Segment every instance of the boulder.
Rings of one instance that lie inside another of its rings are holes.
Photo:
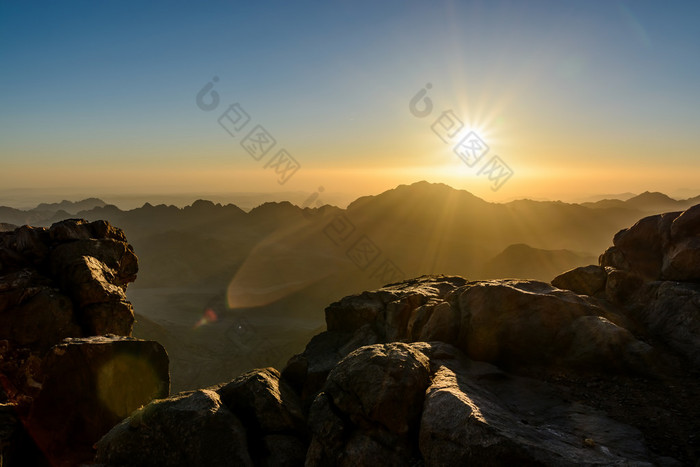
[[[233,465],[240,466],[254,466],[247,449],[248,440],[244,427],[234,414],[227,409],[216,392],[209,390],[198,390],[180,394],[168,399],[154,401],[136,411],[112,429],[97,444],[96,462],[104,466],[175,467]]]
[[[293,356],[282,371],[282,375],[301,396],[305,405],[310,404],[316,394],[324,384],[329,373],[346,355],[360,347],[381,342],[370,324],[366,324],[354,333],[349,332],[327,331],[313,337],[306,347],[303,353]]]
[[[640,305],[634,308],[636,318],[640,320],[651,333],[663,339],[663,342],[693,363],[696,369],[700,369],[700,284],[692,283],[683,283],[668,281],[661,281],[647,285],[645,297],[650,297]]]
[[[107,334],[130,335],[134,319],[132,306],[126,299],[125,291],[128,283],[134,281],[138,270],[138,260],[122,231],[103,221],[89,222],[73,219],[57,223],[48,229],[25,226],[10,232],[0,232],[0,339],[7,339],[18,345],[42,352],[65,338]]]
[[[134,310],[132,304],[126,300],[117,300],[106,302],[87,305],[82,308],[79,313],[81,323],[85,334],[90,335],[100,335],[113,334],[125,336],[130,336],[132,332],[134,320]]]
[[[280,373],[273,368],[251,370],[219,388],[217,392],[222,402],[244,425],[248,434],[248,448],[251,455],[266,465],[302,465],[305,457],[306,435],[306,424],[300,399],[286,381],[280,379]]]
[[[612,269],[616,269],[629,270],[630,266],[623,253],[620,249],[615,246],[611,246],[604,251],[599,257],[599,265],[603,267],[607,270]]]
[[[426,356],[409,345],[400,343],[392,343],[363,347],[351,353],[337,365],[329,375],[324,390],[330,397],[334,405],[357,426],[378,427],[403,436],[420,417],[422,399],[429,384],[429,361]]]
[[[660,276],[663,253],[663,242],[661,226],[662,218],[660,214],[643,218],[631,227],[620,231],[614,236],[613,244],[623,255],[627,263],[623,269],[632,269],[644,277],[653,280]],[[606,264],[602,265],[622,268],[622,264]]]
[[[561,274],[552,280],[551,284],[555,287],[562,289],[569,290],[581,295],[595,296],[600,292],[605,290],[605,286],[607,278],[607,274],[605,268],[601,266],[591,265],[590,266],[578,267],[565,272]]]
[[[39,265],[45,260],[49,253],[49,235],[45,228],[36,228],[29,226],[22,226],[15,230],[15,242],[13,246],[15,250],[31,264],[35,265]]]
[[[40,281],[34,282],[26,277],[17,281],[3,275],[0,279],[0,292],[0,339],[6,339],[12,341],[15,345],[28,347],[42,351],[46,351],[50,347],[65,338],[82,335],[82,330],[78,323],[71,300],[54,287],[43,285],[39,285]]]
[[[700,229],[697,236],[684,238],[674,243],[667,251],[663,261],[662,270],[662,276],[664,280],[694,282],[700,282]]]
[[[78,308],[84,330],[87,335],[101,335],[111,333],[130,336],[134,319],[132,306],[127,302],[125,292],[126,284],[134,280],[138,270],[137,259],[130,245],[111,239],[84,239],[66,243],[55,248],[51,254],[51,270],[58,279],[60,287],[67,292]]]
[[[363,292],[362,294],[345,297],[341,300],[330,305],[325,309],[327,331],[338,331],[351,332],[356,330],[367,324],[374,325],[379,318],[380,313],[384,311],[386,304],[396,298],[389,292],[381,294],[369,292]]]
[[[455,353],[447,358],[432,358],[431,363],[435,369],[430,386],[426,392],[420,426],[419,440],[420,451],[426,466],[459,465],[640,465],[652,465],[640,431],[615,421],[587,406],[558,398],[547,385],[537,381],[505,374],[496,368],[482,363],[469,362]]]
[[[51,266],[54,274],[61,274],[74,262],[82,257],[88,257],[93,258],[99,262],[103,268],[108,270],[115,285],[123,285],[135,280],[138,269],[138,263],[132,247],[126,242],[104,238],[102,239],[90,239],[78,240],[62,244],[54,248],[51,253]]]
[[[670,236],[674,241],[684,238],[700,235],[700,204],[692,207],[683,212],[674,219],[670,227]]]
[[[123,231],[110,225],[107,221],[101,220],[91,222],[81,219],[68,219],[53,224],[48,231],[51,239],[54,243],[63,243],[75,240],[84,240],[94,238],[112,239],[117,241],[126,242],[126,238]]]
[[[363,347],[351,353],[337,365],[330,374],[322,392],[312,406],[308,422],[313,436],[306,465],[411,465],[421,458],[415,448],[415,437],[425,392],[430,383],[429,359],[425,355],[408,344],[392,343]]]
[[[329,395],[323,392],[319,392],[314,399],[309,411],[308,420],[312,437],[306,458],[306,465],[310,466],[323,465],[342,465],[342,461],[353,462],[345,454],[344,447],[345,441],[350,435],[350,425],[341,416],[337,408],[333,406]]]
[[[661,269],[665,250],[670,242],[671,237],[670,232],[672,224],[676,218],[680,216],[682,212],[671,212],[657,215],[645,217],[628,229],[623,229],[614,236],[613,243],[618,254],[612,255],[604,255],[605,264],[601,263],[602,266],[610,266],[615,268],[634,271],[642,277],[648,280],[658,279],[661,275]]]
[[[269,434],[278,433],[296,433],[303,430],[305,425],[302,408],[297,395],[280,376],[279,372],[273,368],[265,368],[251,371],[234,379],[217,390],[223,403],[242,420],[246,422],[246,426],[256,426],[261,432]]]
[[[574,358],[567,353],[575,333],[582,337],[594,329],[588,328],[578,329],[572,324],[583,316],[604,316],[604,311],[584,298],[569,291],[559,290],[543,282],[518,280],[499,280],[470,283],[455,291],[453,300],[460,310],[459,337],[455,345],[463,349],[470,358],[511,367],[521,365],[550,365],[562,360],[581,363],[587,359],[580,356]],[[606,334],[597,334],[594,338],[604,340],[613,336]],[[597,351],[593,358],[601,356]],[[575,349],[579,354],[582,349]],[[618,355],[608,355],[612,358]]]
[[[80,256],[69,262],[62,264],[61,268],[57,270],[56,275],[59,279],[61,288],[65,289],[79,308],[94,304],[125,300],[125,291],[114,283],[115,279],[114,272],[98,259],[90,256]]]
[[[415,309],[425,304],[431,295],[419,293],[413,293],[404,296],[387,304],[382,313],[378,324],[381,332],[387,341],[396,341],[405,339],[408,334],[408,326],[411,316]]]
[[[615,324],[601,316],[582,316],[571,323],[567,332],[568,347],[564,353],[568,365],[578,368],[604,368],[611,372],[617,371],[642,374],[660,373],[659,358],[651,346],[635,338],[629,330]]]
[[[407,334],[409,339],[413,341],[431,341],[454,342],[457,340],[458,328],[452,324],[458,321],[459,314],[447,301],[431,300],[431,301],[416,308],[411,314],[407,328]]]
[[[623,307],[629,305],[635,301],[637,296],[643,288],[646,281],[635,272],[620,269],[606,268],[608,274],[606,282],[605,296],[612,302]]]
[[[66,339],[62,343],[51,348],[41,364],[40,390],[31,407],[28,419],[28,428],[33,437],[50,459],[82,459],[91,457],[90,448],[106,432],[131,412],[155,398],[167,397],[169,390],[168,357],[162,346],[156,342],[116,336],[100,336],[96,337]]]
[[[631,227],[618,232],[613,239],[613,246],[600,256],[600,265],[631,273],[645,281],[666,280],[700,282],[700,219],[700,205],[696,205],[683,212],[671,212],[647,217],[639,221]]]
[[[52,285],[50,279],[43,277],[29,267],[0,276],[0,313],[7,316],[9,311],[31,297],[44,287]]]
[[[332,331],[352,332],[366,325],[371,325],[377,334],[389,340],[400,339],[406,337],[408,323],[410,319],[410,314],[415,308],[432,300],[441,300],[449,293],[467,282],[464,278],[456,276],[425,276],[395,284],[391,284],[375,291],[348,296],[328,306],[325,311],[327,330]]]

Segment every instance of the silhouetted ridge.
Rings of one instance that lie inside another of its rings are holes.
[[[264,218],[277,219],[293,217],[294,218],[300,217],[303,211],[301,208],[287,201],[281,202],[267,202],[251,210],[248,214],[251,218],[259,219]]]
[[[453,197],[460,203],[477,205],[490,204],[480,198],[465,190],[457,190],[445,184],[439,183],[432,183],[425,181],[421,181],[408,185],[400,185],[393,189],[389,190],[377,195],[361,197],[348,205],[347,210],[352,211],[364,208],[369,205],[376,207],[403,202],[409,203],[418,202],[422,204],[435,203],[442,203],[448,198]]]
[[[588,264],[597,259],[593,255],[574,252],[566,249],[552,250],[534,248],[525,244],[515,244],[509,246],[486,263],[484,273],[484,278],[510,277],[527,278],[544,280],[552,277],[561,271]]]
[[[63,211],[68,212],[74,215],[81,211],[102,207],[106,205],[104,201],[98,198],[88,198],[81,201],[74,202],[66,200],[64,200],[59,203],[41,203],[33,210],[37,211]]]
[[[183,208],[184,211],[190,210],[199,211],[212,210],[223,207],[218,203],[216,204],[211,201],[207,200],[200,199],[195,201],[192,205]]]
[[[700,196],[698,196],[684,200],[676,200],[663,193],[647,191],[643,193],[632,197],[624,201],[617,199],[605,199],[595,202],[590,202],[582,203],[581,205],[589,208],[604,209],[633,209],[644,213],[661,212],[686,209],[696,204],[700,201]]]

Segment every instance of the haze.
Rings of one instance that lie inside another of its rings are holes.
[[[3,2],[0,6],[0,163],[0,204],[15,205],[29,193],[42,193],[41,202],[63,197],[183,194],[268,193],[313,193],[322,185],[328,198],[349,200],[420,180],[442,182],[494,202],[522,198],[580,200],[592,194],[656,191],[685,199],[698,193],[700,90],[698,4],[612,1],[458,2],[272,2],[260,3],[115,2]],[[430,129],[438,115],[451,109],[469,130],[475,130],[514,174],[495,191],[488,178],[477,174],[479,166],[469,167]],[[240,144],[253,125],[262,125],[278,143],[266,158],[283,147],[301,166],[283,185],[265,159],[255,160]],[[242,134],[231,136],[216,120],[235,102],[252,118]],[[428,118],[418,118],[409,111],[409,101],[429,82],[434,111]],[[216,109],[201,110],[196,96],[210,81],[221,99]]]

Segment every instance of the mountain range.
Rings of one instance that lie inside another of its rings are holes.
[[[247,212],[232,204],[224,205],[201,199],[184,208],[146,203],[137,209],[123,210],[97,199],[41,205],[26,211],[0,206],[0,223],[48,225],[67,218],[104,219],[124,230],[139,257],[139,277],[128,293],[138,315],[134,335],[162,342],[171,356],[173,387],[178,390],[210,384],[255,366],[283,364],[277,359],[300,351],[306,341],[324,325],[317,311],[336,297],[425,274],[453,274],[476,280],[503,277],[548,280],[564,270],[597,262],[596,255],[607,248],[615,233],[651,213],[683,209],[700,201],[700,197],[677,201],[659,193],[644,193],[626,200],[603,200],[593,203],[573,204],[556,201],[519,200],[506,203],[490,203],[468,192],[440,184],[420,182],[402,185],[377,195],[358,198],[345,209],[323,204],[322,196],[314,207],[300,207],[287,202],[267,202]],[[265,346],[256,348],[256,363],[242,358],[240,350],[232,351],[225,343],[238,340],[238,328],[246,328],[250,338],[264,340]]]
[[[641,212],[654,212],[683,210],[700,202],[700,196],[695,197],[683,200],[676,200],[663,193],[647,191],[641,194],[623,200],[619,199],[604,199],[594,202],[589,202],[581,203],[582,206],[599,209],[600,208],[627,208],[639,210]]]

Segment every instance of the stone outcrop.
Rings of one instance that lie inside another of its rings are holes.
[[[700,282],[700,205],[696,205],[683,212],[674,212],[646,217],[631,227],[618,232],[613,239],[613,245],[600,256],[600,265],[631,272],[647,281],[666,280],[688,282]]]
[[[0,454],[3,465],[73,465],[94,458],[93,444],[105,433],[134,410],[153,399],[167,397],[169,393],[168,355],[159,343],[130,338],[134,319],[133,310],[125,295],[127,284],[134,280],[138,271],[138,261],[123,232],[103,221],[66,220],[47,228],[23,227],[0,233],[0,388],[0,428]]]
[[[607,280],[607,273],[604,267],[593,265],[575,268],[559,275],[551,282],[554,287],[566,290],[570,290],[581,295],[596,296],[600,296],[602,291],[604,294]]]
[[[249,372],[220,387],[182,393],[169,399],[156,401],[137,411],[110,431],[97,445],[97,462],[107,465],[175,466],[254,465],[283,466],[303,465],[307,447],[305,421],[298,397],[274,369],[268,368]]]
[[[136,409],[153,399],[167,397],[169,393],[168,357],[162,346],[155,342],[111,335],[68,339],[53,347],[44,358],[42,364],[41,389],[35,397],[26,420],[26,428],[49,458],[71,457],[83,448],[91,458],[92,446],[96,440]]]
[[[127,284],[135,280],[138,269],[137,258],[122,231],[103,221],[66,220],[55,224],[49,228],[35,228],[24,226],[10,232],[0,232],[0,337],[34,349],[44,350],[66,337],[78,337],[107,334],[130,335],[133,325],[133,309],[125,294]]]
[[[305,396],[317,392],[328,374],[342,358],[360,346],[393,341],[439,341],[451,344],[460,349],[470,358],[512,368],[522,365],[545,366],[556,365],[594,371],[653,373],[656,363],[654,349],[638,339],[620,324],[624,324],[620,318],[592,300],[541,282],[524,280],[466,281],[462,278],[439,276],[414,279],[373,291],[347,297],[325,309],[328,331],[313,338],[305,352],[293,358],[284,373]]]
[[[552,280],[553,285],[583,294],[595,289],[595,295],[616,304],[626,317],[691,361],[700,370],[700,204],[685,211],[649,216],[615,235],[613,245],[600,256],[600,266],[589,266],[568,271]]]
[[[248,439],[248,448],[252,458],[265,465],[297,465],[302,464],[305,456],[307,441],[305,417],[299,396],[280,375],[278,371],[272,368],[265,368],[243,374],[217,389],[223,403],[238,417],[246,428]]]
[[[273,369],[255,370],[219,388],[190,392],[150,404],[119,424],[98,443],[97,463],[110,466],[152,466],[219,465],[222,459],[235,459],[238,465],[374,466],[442,465],[656,465],[640,431],[584,404],[563,399],[547,383],[506,373],[491,364],[470,360],[457,347],[442,343],[393,343],[362,346],[349,354],[334,367],[306,410],[309,441],[302,420],[294,415],[301,407],[296,397],[290,396],[289,408],[282,407],[279,386],[286,384]]]
[[[97,462],[108,465],[135,466],[202,466],[231,465],[250,466],[254,465],[248,453],[246,432],[237,417],[223,404],[219,395],[212,390],[198,390],[192,392],[179,394],[169,399],[155,401],[145,407],[138,410],[110,431],[98,444]]]
[[[281,376],[272,369],[255,370],[212,390],[219,405],[210,415],[218,417],[222,407],[234,417],[233,428],[241,440],[238,455],[259,465],[465,465],[675,465],[674,461],[651,453],[639,428],[608,417],[603,411],[561,395],[556,385],[503,371],[546,371],[592,374],[601,379],[626,374],[654,378],[664,377],[658,351],[621,325],[626,322],[600,300],[582,296],[540,282],[510,280],[470,282],[458,277],[437,276],[414,279],[345,298],[326,308],[328,330],[312,339],[304,352],[292,358]],[[158,435],[180,429],[157,401],[123,422],[99,442],[97,461],[109,465],[159,465],[169,440]],[[200,459],[198,435],[194,441],[181,433],[177,459]],[[230,446],[221,446],[212,458],[226,457]],[[131,459],[133,452],[144,453],[135,464]],[[187,465],[174,459],[164,465]]]
[[[345,465],[529,465],[612,465],[625,462],[647,465],[648,454],[639,431],[615,422],[587,407],[556,399],[542,384],[532,380],[507,375],[493,366],[468,360],[453,346],[436,343],[391,343],[363,347],[351,353],[331,372],[325,385],[311,406],[309,421],[313,436],[306,461],[306,466]]]

